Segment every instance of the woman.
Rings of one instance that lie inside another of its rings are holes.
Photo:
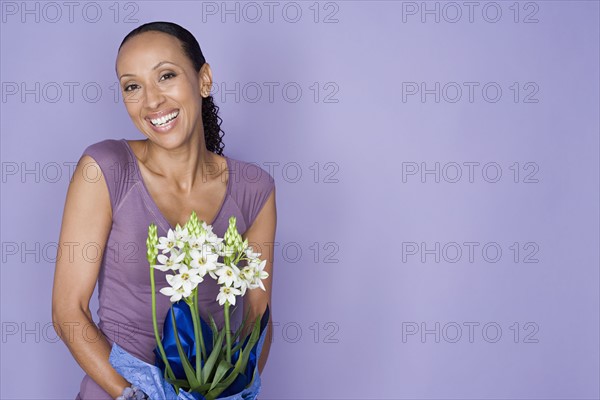
[[[231,314],[231,330],[249,312],[244,332],[249,332],[250,325],[271,301],[273,247],[276,225],[275,185],[272,176],[258,166],[223,155],[218,110],[210,96],[212,73],[193,34],[178,25],[166,22],[153,22],[138,27],[124,38],[117,55],[116,70],[127,111],[136,127],[146,136],[145,140],[103,140],[87,147],[79,161],[68,189],[61,228],[53,291],[52,315],[58,333],[86,374],[81,383],[78,399],[108,399],[131,396],[132,386],[113,369],[108,360],[114,341],[138,358],[153,364],[155,341],[152,325],[150,282],[145,243],[149,223],[156,222],[159,236],[164,236],[178,224],[183,225],[194,209],[200,219],[212,225],[216,234],[223,238],[230,216],[236,216],[238,232],[268,261],[265,270],[270,276],[264,280],[265,290],[250,290]],[[199,294],[201,316],[212,314],[220,329],[223,325],[223,309],[216,301],[218,286],[213,279],[204,279]],[[171,304],[168,297],[157,292],[157,312],[161,333],[163,320]],[[99,323],[95,326],[88,303],[98,281]],[[272,327],[270,323],[259,362],[259,372],[265,367],[271,341]],[[164,273],[156,269],[156,288],[168,287]]]

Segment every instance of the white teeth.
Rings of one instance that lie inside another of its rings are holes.
[[[176,111],[172,113],[162,117],[155,119],[151,119],[151,123],[156,126],[160,126],[165,124],[169,122],[173,119],[178,116],[179,111]]]

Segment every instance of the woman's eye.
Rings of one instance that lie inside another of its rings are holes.
[[[164,78],[168,79],[172,79],[171,78],[176,76],[176,74],[171,72],[167,73],[166,73],[161,76],[161,80],[166,79]]]
[[[128,85],[124,88],[125,92],[128,92],[133,90],[137,88],[139,86],[135,84],[130,84],[132,85]]]

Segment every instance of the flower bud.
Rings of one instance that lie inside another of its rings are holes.
[[[158,253],[157,244],[158,244],[157,227],[154,223],[150,223],[148,230],[148,237],[146,241],[147,251],[147,259],[150,265],[154,264]]]
[[[237,230],[236,225],[236,218],[235,216],[231,216],[229,220],[229,225],[227,231],[226,231],[224,236],[224,240],[227,245],[235,247],[235,243]]]

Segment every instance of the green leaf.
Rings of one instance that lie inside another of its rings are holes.
[[[184,352],[180,342],[178,332],[175,321],[175,317],[174,312],[172,307],[170,308],[171,314],[171,320],[174,331],[174,335],[176,340],[176,344],[179,356],[181,360],[183,368],[190,386],[192,387],[201,385],[196,378],[194,369],[191,364]]]
[[[228,370],[234,366],[226,360],[222,359],[219,364],[216,371],[213,381],[209,389],[210,390],[212,390],[223,378]]]
[[[211,374],[220,352],[225,334],[225,328],[219,334],[215,345],[203,368],[202,372],[203,380],[204,382],[208,382],[208,378],[209,378]]]
[[[187,380],[181,379],[177,379],[165,378],[166,381],[171,384],[175,386],[178,386],[186,390],[191,388]]]
[[[262,317],[258,316],[255,322],[254,327],[247,344],[244,348],[243,354],[241,349],[240,352],[240,356],[238,362],[242,361],[240,369],[240,372],[244,371],[246,368],[250,353],[252,348],[258,341],[260,337],[260,321]],[[236,365],[237,367],[237,362]]]
[[[239,374],[241,370],[240,363],[243,354],[241,350],[239,357],[231,374],[220,383],[218,384],[205,395],[206,399],[209,400],[214,399],[228,387],[232,384]]]
[[[232,342],[235,342],[240,335],[243,328],[249,316],[249,310],[248,310],[241,323],[241,324],[237,330],[232,338]],[[231,353],[234,354],[234,352]]]
[[[204,393],[208,391],[210,388],[211,383],[206,383],[196,386],[192,386],[190,390],[194,392],[200,393]]]
[[[241,349],[244,344],[244,340],[240,340],[232,349],[232,354],[234,354]],[[254,341],[254,343],[250,343],[250,339],[248,339],[248,342],[246,347],[247,349],[249,344],[251,346],[248,348],[252,348],[253,344],[258,340],[259,335],[258,332],[256,337],[257,337],[256,341]],[[260,324],[257,329],[256,322],[253,328],[253,330],[249,336],[256,330],[260,330]],[[257,316],[258,320],[260,320],[262,316]],[[245,366],[244,364],[244,368],[245,370]]]
[[[213,347],[214,349],[214,345],[219,332],[218,333],[218,328],[212,315],[210,314],[209,313],[210,322],[210,326],[212,331],[213,343]]]
[[[231,385],[238,375],[242,374],[245,368],[250,354],[249,349],[245,354],[243,349],[241,349],[240,354],[233,370],[231,374],[222,382],[218,384],[205,395],[207,400],[213,400],[228,387]],[[260,328],[260,319],[258,319],[254,329],[251,336],[249,343],[252,341],[256,342],[256,339],[252,339],[252,335],[259,332]]]
[[[240,349],[243,345],[244,344],[243,341],[241,341],[237,343],[232,349],[232,355],[236,353],[236,352],[240,350]]]

